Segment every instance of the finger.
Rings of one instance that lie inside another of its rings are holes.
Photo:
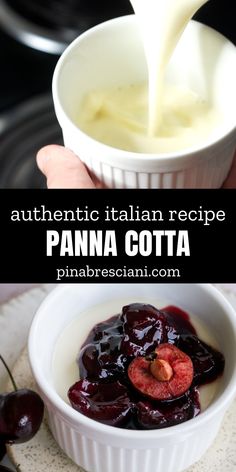
[[[48,188],[95,188],[95,186],[87,171],[86,167],[74,153],[68,149],[57,145],[50,145],[42,148],[37,155],[37,163],[39,168],[46,177],[47,179],[47,184]]]
[[[236,188],[236,153],[235,155],[231,169],[229,174],[223,185],[223,188]]]

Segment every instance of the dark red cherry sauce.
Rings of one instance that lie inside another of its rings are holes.
[[[214,380],[223,373],[225,361],[222,354],[199,339],[187,313],[174,306],[168,306],[160,310],[148,304],[134,303],[122,308],[121,314],[113,316],[106,321],[95,325],[89,334],[78,356],[80,380],[69,389],[68,396],[72,406],[81,413],[93,419],[109,425],[131,429],[156,429],[176,425],[194,417],[201,412],[198,387]],[[192,384],[189,390],[181,397],[166,401],[158,401],[147,398],[134,388],[128,377],[128,367],[134,358],[141,356],[149,357],[159,345],[164,343],[173,344],[190,357],[194,368],[194,375]]]

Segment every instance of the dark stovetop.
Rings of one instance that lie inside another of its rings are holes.
[[[0,58],[2,66],[0,77],[0,188],[40,188],[45,186],[45,180],[37,168],[35,157],[40,147],[52,143],[62,143],[61,132],[54,113],[50,89],[53,73],[58,57],[28,48],[0,31]]]
[[[47,54],[27,47],[18,42],[0,30],[0,59],[1,63],[0,86],[0,112],[8,111],[13,106],[34,95],[50,90],[53,71],[55,67],[58,57],[51,54]]]
[[[19,106],[14,108],[14,114],[10,114],[1,134],[0,157],[0,188],[41,188],[45,186],[45,179],[37,168],[35,157],[39,149],[44,146],[51,143],[62,144],[63,142],[60,128],[55,116],[51,94],[45,94],[30,100]]]
[[[65,1],[59,0],[38,0],[36,3],[31,0],[5,0],[10,7],[20,15],[40,26],[59,31],[60,30],[75,32],[78,34],[103,21],[113,18],[122,14],[128,14],[133,12],[131,5],[128,0],[69,0]]]

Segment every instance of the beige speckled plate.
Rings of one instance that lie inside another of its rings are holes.
[[[38,433],[30,442],[24,444],[11,446],[7,449],[14,464],[18,466],[20,472],[51,472],[58,472],[62,471],[71,472],[83,472],[83,470],[74,464],[61,450],[54,440],[48,428],[46,419]],[[236,472],[236,400],[227,413],[220,431],[213,445],[199,462],[190,468],[185,472]],[[25,349],[14,366],[13,372],[17,383],[19,387],[36,388],[30,369],[27,352]]]

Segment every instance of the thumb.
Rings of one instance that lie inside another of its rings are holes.
[[[79,188],[83,189],[90,188],[95,188],[95,186],[87,171],[86,167],[74,153],[68,149],[57,145],[51,145],[41,148],[37,155],[37,164],[42,173],[46,176],[48,188]]]

